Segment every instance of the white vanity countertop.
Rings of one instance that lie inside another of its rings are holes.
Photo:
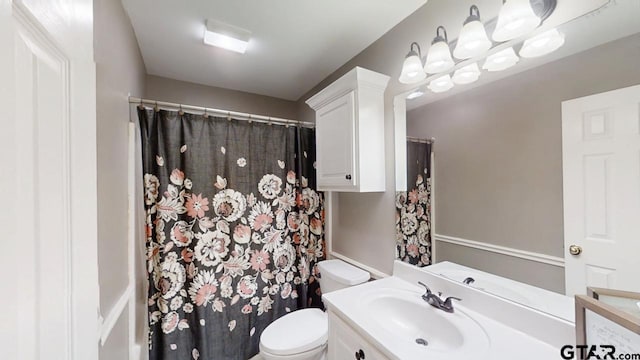
[[[471,277],[476,281],[469,286],[486,291],[495,295],[504,297],[509,300],[522,304],[559,317],[571,322],[574,321],[575,315],[574,298],[556,293],[520,282],[447,261],[425,267],[422,269],[447,277],[453,281],[462,282],[466,277]]]
[[[367,306],[363,306],[363,300],[370,294],[377,294],[387,291],[393,291],[409,298],[414,301],[413,295],[422,302],[421,296],[424,291],[420,286],[413,284],[395,276],[375,281],[323,295],[323,300],[329,311],[333,312],[358,331],[360,335],[391,359],[414,360],[420,350],[413,346],[409,346],[405,343],[399,344],[396,339],[390,338],[388,330],[372,321],[376,316],[384,316],[384,314],[375,314],[368,311]],[[525,360],[554,359],[559,357],[559,349],[522,332],[514,329],[466,307],[463,302],[455,303],[454,307],[458,312],[466,315],[475,321],[485,332],[489,340],[488,350],[482,354],[477,352],[473,353],[445,354],[441,359],[479,359],[494,360],[521,359]],[[459,314],[448,314],[441,310],[430,308],[428,304],[424,311],[442,311],[443,316],[463,316]]]

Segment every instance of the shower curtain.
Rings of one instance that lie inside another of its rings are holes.
[[[258,353],[260,335],[267,325],[282,315],[302,307],[322,307],[316,273],[316,262],[324,258],[324,221],[323,194],[315,191],[315,146],[313,129],[264,124],[162,110],[138,109],[142,138],[146,220],[147,268],[148,273],[149,351],[151,360],[202,360],[247,359]]]
[[[407,187],[408,191],[396,192],[396,258],[417,266],[428,266],[431,262],[431,143],[420,142],[412,140],[407,140]]]

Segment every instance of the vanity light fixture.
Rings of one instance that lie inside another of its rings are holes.
[[[492,44],[488,37],[484,26],[480,20],[480,15],[479,10],[475,4],[470,7],[470,14],[465,21],[462,29],[458,38],[456,46],[453,52],[454,56],[459,59],[467,59],[478,56],[482,54],[491,48]]]
[[[407,95],[406,99],[411,100],[422,96],[423,94],[424,96],[424,91],[420,90],[421,89],[416,89],[416,90]]]
[[[564,44],[565,38],[564,34],[560,33],[557,29],[553,28],[553,29],[543,32],[525,41],[519,52],[520,57],[529,58],[542,56],[550,53],[558,49]]]
[[[450,70],[454,65],[449,46],[446,30],[443,26],[438,26],[436,33],[436,36],[433,40],[428,52],[424,70],[426,73],[433,74],[444,72]]]
[[[491,72],[501,71],[511,67],[515,65],[519,61],[519,57],[515,53],[512,47],[510,47],[491,55],[486,58],[483,68]]]
[[[531,5],[530,0],[503,0],[503,5],[499,13],[497,24],[492,36],[493,40],[498,42],[502,42],[514,39],[524,35],[530,32],[539,26],[541,22],[541,18],[536,15]]]
[[[414,41],[410,46],[410,51],[406,56],[403,65],[399,82],[405,84],[412,84],[423,80],[427,77],[423,69],[422,60],[421,50],[419,44]]]
[[[439,93],[447,91],[454,87],[454,84],[449,74],[447,74],[442,76],[435,79],[429,83],[428,87],[431,91],[435,93]]]
[[[204,42],[205,44],[222,48],[243,54],[246,52],[250,40],[251,32],[247,30],[239,28],[235,26],[213,20],[206,20],[206,24],[204,34]]]
[[[474,82],[478,80],[481,72],[476,62],[471,64],[463,67],[455,71],[452,80],[455,84],[463,85],[464,84],[469,84]]]

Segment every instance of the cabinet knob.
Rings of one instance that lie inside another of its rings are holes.
[[[348,174],[344,177],[348,180],[351,180],[352,178],[351,174]]]
[[[365,354],[363,350],[361,349],[358,350],[360,351],[355,352],[355,356],[356,360],[364,360],[365,358]]]

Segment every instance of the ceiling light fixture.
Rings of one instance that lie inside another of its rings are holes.
[[[519,53],[520,57],[530,58],[542,56],[550,53],[558,49],[564,44],[565,38],[564,34],[560,33],[557,29],[553,28],[553,29],[546,31],[526,40],[525,41]]]
[[[422,60],[421,50],[419,44],[414,41],[410,46],[410,52],[406,55],[399,80],[400,83],[407,84],[412,84],[423,80],[427,77],[423,69]]]
[[[515,65],[519,61],[519,57],[515,53],[512,47],[510,47],[491,55],[487,57],[485,62],[482,68],[492,72],[501,71],[511,67]]]
[[[470,14],[465,21],[462,29],[458,38],[456,46],[453,52],[454,56],[459,59],[467,59],[478,56],[482,54],[491,48],[492,44],[488,37],[484,26],[480,20],[480,16],[479,9],[474,4],[470,8]]]
[[[407,95],[406,99],[411,100],[422,96],[423,94],[424,96],[424,91],[420,90],[421,89],[416,89],[416,90],[412,92],[408,95]]]
[[[464,84],[469,84],[474,82],[478,80],[481,72],[476,62],[471,64],[463,67],[455,71],[452,80],[455,84],[463,85]]]
[[[204,35],[204,42],[205,44],[222,48],[243,54],[246,52],[251,35],[250,31],[217,21],[213,20],[206,20],[206,23]]]
[[[498,42],[502,42],[517,38],[526,34],[532,31],[539,26],[541,22],[541,18],[536,15],[531,5],[530,0],[504,0],[503,5],[500,10],[496,27],[492,36],[493,40]]]
[[[431,91],[435,93],[439,93],[447,91],[454,87],[454,85],[451,78],[449,74],[446,74],[430,82],[429,86],[428,87]]]
[[[434,74],[450,70],[454,65],[449,46],[446,30],[443,26],[439,26],[436,32],[436,36],[432,42],[431,46],[429,49],[424,69],[425,73]]]

